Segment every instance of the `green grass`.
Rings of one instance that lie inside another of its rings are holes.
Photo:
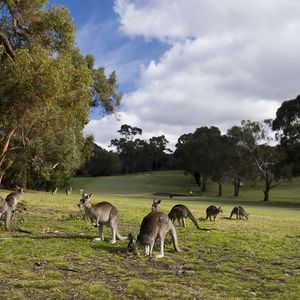
[[[261,187],[250,188],[245,184],[238,199],[231,196],[232,188],[229,184],[224,187],[224,198],[216,197],[216,186],[210,183],[208,194],[196,194],[197,188],[190,177],[178,171],[97,178],[77,178],[72,181],[73,193],[69,198],[63,192],[53,196],[49,193],[26,192],[23,198],[28,208],[27,212],[23,213],[24,221],[17,226],[28,233],[19,231],[5,232],[2,223],[0,229],[0,273],[1,299],[298,299],[300,294],[300,210],[299,181],[283,184],[271,192],[271,203],[265,203],[261,201],[262,196]],[[165,259],[147,259],[140,248],[141,255],[132,256],[126,253],[127,241],[119,241],[113,245],[108,242],[112,234],[106,227],[104,232],[106,240],[102,242],[94,242],[97,232],[89,222],[81,219],[77,206],[80,187],[92,193],[94,202],[106,200],[117,206],[120,212],[120,232],[124,235],[130,232],[138,233],[140,221],[149,212],[154,192],[167,192],[186,194],[191,190],[195,191],[193,197],[162,197],[161,211],[168,212],[173,205],[180,203],[186,204],[196,217],[205,217],[205,208],[211,204],[222,204],[224,213],[217,218],[216,222],[200,222],[200,226],[211,231],[198,231],[188,219],[186,229],[176,227],[182,252],[175,253],[168,238],[165,248]],[[235,204],[242,204],[250,214],[249,221],[227,219],[232,208]],[[9,191],[0,190],[0,195],[5,196]]]

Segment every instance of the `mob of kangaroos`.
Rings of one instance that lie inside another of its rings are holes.
[[[7,195],[0,208],[0,216],[5,213],[5,228],[8,232],[11,228],[11,222],[13,215],[14,212],[18,203],[21,199],[22,193],[23,195],[23,190],[22,188],[18,188],[18,190],[14,192],[12,192]]]
[[[164,244],[166,233],[170,232],[172,238],[174,249],[179,252],[180,250],[177,239],[177,234],[174,226],[172,222],[169,217],[165,213],[157,211],[151,211],[148,215],[144,217],[140,227],[140,231],[136,239],[130,232],[129,236],[128,252],[136,253],[138,245],[144,246],[146,256],[152,256],[152,253],[155,242],[158,239],[160,242],[160,253],[155,258],[160,258],[164,257]]]
[[[116,239],[123,240],[127,240],[127,237],[121,236],[118,230],[119,213],[116,207],[111,204],[112,203],[106,202],[100,202],[96,204],[91,204],[90,201],[93,194],[88,194],[84,192],[78,204],[78,207],[85,207],[85,212],[92,222],[93,226],[98,227],[99,237],[94,239],[100,241],[104,240],[103,231],[103,225],[108,226],[112,231],[112,238],[111,243],[116,243]]]

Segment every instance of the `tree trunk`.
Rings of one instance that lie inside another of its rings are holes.
[[[271,181],[270,181],[267,179],[265,179],[265,188],[263,192],[264,192],[264,200],[262,201],[269,201],[269,194],[271,187]]]
[[[8,131],[3,140],[2,143],[0,151],[0,167],[1,167],[4,161],[7,154],[10,142],[12,137],[15,132],[16,128],[14,128],[9,131]]]
[[[219,191],[218,196],[222,196],[222,183],[220,180],[218,183],[219,187]]]
[[[240,178],[234,178],[234,197],[238,197],[239,196],[240,182]]]
[[[207,175],[203,175],[202,184],[202,190],[200,191],[204,192],[208,191],[206,189],[207,179]]]
[[[197,185],[200,187],[201,185],[201,176],[199,172],[197,171],[196,170],[193,174],[195,180]]]

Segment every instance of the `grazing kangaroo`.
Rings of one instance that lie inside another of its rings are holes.
[[[159,205],[161,202],[161,200],[155,200],[154,198],[151,208],[152,213],[154,211],[158,211],[159,209]]]
[[[153,246],[157,238],[160,242],[160,253],[155,258],[160,258],[164,257],[164,244],[166,233],[170,232],[172,238],[175,251],[179,252],[181,250],[178,246],[177,238],[177,234],[175,228],[173,224],[167,215],[163,213],[158,211],[154,211],[145,216],[142,222],[140,227],[140,231],[136,239],[135,239],[131,233],[128,235],[129,241],[128,248],[128,252],[136,252],[138,245],[144,246],[145,251],[145,255],[152,256]]]
[[[186,228],[185,220],[186,218],[190,218],[198,230],[200,228],[197,222],[197,221],[193,215],[190,211],[185,205],[179,204],[177,205],[175,205],[171,210],[168,215],[172,222],[175,223],[173,222],[177,219],[180,227]]]
[[[5,228],[8,232],[10,229],[12,217],[18,203],[21,199],[22,193],[23,195],[23,190],[22,188],[18,188],[18,190],[14,192],[9,193],[6,197],[4,201],[3,200],[2,205],[0,208],[0,216],[5,213]]]
[[[239,206],[235,206],[237,207],[234,207],[231,213],[230,218],[231,219],[234,214],[236,215],[236,219],[242,219],[244,216],[248,221],[248,218],[249,214],[245,211],[243,207]]]
[[[111,243],[116,243],[116,239],[123,240],[127,240],[127,237],[121,236],[118,230],[119,213],[116,207],[108,202],[100,202],[94,205],[90,203],[90,201],[92,194],[83,193],[79,203],[78,207],[85,207],[85,212],[91,220],[93,226],[98,227],[99,234],[99,238],[95,238],[94,240],[98,240],[100,241],[104,240],[103,231],[103,225],[110,227],[112,231],[112,238]]]
[[[216,206],[213,205],[209,206],[206,210],[206,221],[209,218],[211,222],[211,217],[213,217],[215,222],[216,217],[219,213],[223,213],[222,208],[221,210],[221,206],[217,208]]]

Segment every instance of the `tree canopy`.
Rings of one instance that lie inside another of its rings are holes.
[[[117,79],[115,71],[107,76],[103,67],[95,68],[92,55],[84,57],[76,47],[75,42],[75,28],[67,9],[60,7],[45,8],[46,1],[38,0],[32,1],[26,0],[18,1],[0,1],[0,53],[1,57],[0,72],[0,138],[0,162],[1,180],[8,168],[13,168],[18,149],[22,149],[23,157],[23,168],[32,173],[32,166],[40,172],[40,176],[49,178],[56,172],[63,172],[67,178],[80,163],[85,142],[82,131],[88,120],[89,111],[91,107],[99,107],[103,113],[112,113],[120,103],[121,97],[117,91]]]

